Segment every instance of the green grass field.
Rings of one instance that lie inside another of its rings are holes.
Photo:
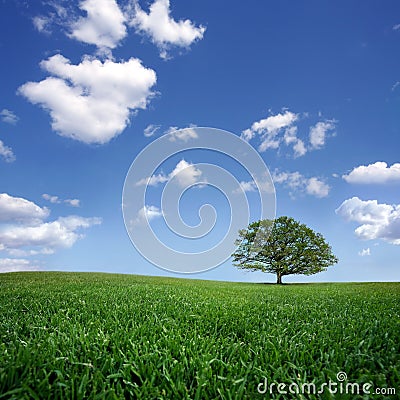
[[[351,395],[332,395],[326,390],[321,395],[281,394],[275,389],[272,394],[259,394],[256,387],[262,381],[290,384],[337,382],[337,372],[347,373],[347,382],[372,383],[374,388],[396,388],[397,395],[365,395],[364,398],[400,398],[400,283],[301,284],[277,286],[91,273],[40,272],[0,274],[0,398],[15,399],[33,398],[102,399],[126,398],[165,399],[350,398],[362,398]]]

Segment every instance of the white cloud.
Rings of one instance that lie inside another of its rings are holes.
[[[280,149],[282,144],[292,148],[294,158],[304,156],[307,152],[312,150],[321,149],[325,144],[326,139],[330,133],[334,137],[335,121],[320,121],[310,128],[309,139],[308,144],[303,140],[298,137],[298,128],[295,124],[299,121],[299,115],[288,110],[282,112],[254,122],[250,128],[244,130],[241,135],[242,139],[249,141],[257,138],[260,142],[257,149],[262,153],[269,149]],[[308,113],[303,113],[301,118],[309,118]]]
[[[310,128],[309,138],[312,149],[320,149],[325,146],[326,139],[329,134],[334,135],[335,125],[335,121],[325,121],[323,122],[319,122],[314,126]]]
[[[294,189],[298,188],[302,186],[303,186],[304,177],[298,172],[280,172],[276,169],[272,175],[273,181],[273,182],[278,184],[282,184],[285,183],[289,188]]]
[[[336,211],[337,214],[350,221],[354,221],[361,225],[355,229],[355,234],[361,239],[368,240],[381,239],[393,244],[400,245],[400,205],[379,204],[376,200],[363,201],[357,197],[353,197],[344,201]]]
[[[14,257],[24,257],[38,255],[47,255],[54,254],[54,250],[49,248],[26,249],[8,248],[7,251],[8,255]],[[6,248],[4,248],[0,250],[4,250]]]
[[[58,1],[46,1],[46,6],[50,7],[50,10],[47,15],[40,15],[33,17],[32,21],[35,28],[41,33],[49,35],[52,33],[52,29],[54,25],[61,26],[65,32],[69,31],[71,30],[70,26],[76,19],[75,14],[76,16],[75,2],[70,2],[62,1],[56,0]]]
[[[376,162],[366,166],[362,165],[355,168],[347,175],[343,175],[343,179],[348,183],[363,184],[382,184],[392,182],[400,182],[400,163],[395,163],[389,167],[386,162]]]
[[[44,193],[46,194],[42,194],[42,198],[50,202],[50,203],[57,204],[61,203],[61,202],[58,196],[54,196]]]
[[[288,139],[291,136],[296,136],[296,130],[290,129],[292,124],[297,120],[298,116],[290,111],[286,111],[285,113],[272,116],[254,123],[253,124],[251,129],[255,132],[261,134],[261,143],[259,146],[259,151],[263,152],[270,148],[272,149],[276,149],[280,146],[281,139],[277,137],[280,130],[284,128],[289,128],[285,131],[289,133]]]
[[[102,144],[106,143],[123,131],[129,122],[130,112],[139,109],[145,109],[149,99],[153,94],[150,89],[156,82],[156,75],[153,70],[143,67],[140,60],[133,58],[125,62],[118,63],[108,60],[102,62],[96,59],[84,58],[82,62],[77,65],[71,64],[68,59],[59,54],[41,62],[41,67],[53,75],[40,82],[27,82],[19,88],[19,93],[26,97],[31,103],[41,105],[44,109],[49,111],[52,121],[52,127],[58,134],[87,143],[95,143]]]
[[[284,113],[280,113],[261,120],[252,124],[251,130],[258,133],[277,133],[280,129],[288,127],[292,125],[298,118],[298,114],[295,114],[289,111],[285,111]]]
[[[38,248],[46,254],[51,253],[61,248],[70,248],[79,239],[85,237],[78,231],[101,223],[100,218],[85,218],[78,216],[69,216],[65,217],[61,217],[54,221],[50,222],[43,222],[35,226],[26,226],[10,225],[0,228],[0,241],[3,245],[5,250],[10,249],[23,249]]]
[[[306,190],[307,193],[316,197],[321,198],[328,196],[330,188],[329,185],[315,177],[311,177],[313,178],[309,178],[307,183]]]
[[[0,156],[7,162],[14,162],[16,159],[16,157],[11,148],[7,146],[0,140]]]
[[[157,125],[149,124],[144,130],[144,136],[146,137],[150,137],[152,136],[159,130],[160,126],[161,125]]]
[[[396,24],[393,26],[393,30],[396,30],[394,31],[399,30],[400,30],[400,24]]]
[[[156,186],[159,184],[164,183],[170,180],[176,176],[177,184],[182,187],[190,186],[200,181],[200,177],[202,176],[202,171],[194,166],[194,165],[182,159],[175,167],[173,171],[167,175],[163,174],[152,175],[151,177],[142,179],[135,184],[138,186],[143,185]]]
[[[246,141],[248,141],[252,140],[255,136],[255,132],[250,128],[249,128],[242,131],[241,138]]]
[[[78,199],[66,199],[65,198],[64,203],[68,204],[73,207],[80,207],[80,200]]]
[[[35,16],[32,20],[34,26],[39,32],[44,33],[50,33],[49,25],[51,23],[49,18],[45,16]]]
[[[295,158],[298,157],[300,157],[306,154],[307,150],[305,145],[303,141],[301,139],[297,139],[297,140],[293,146],[294,154]]]
[[[139,216],[141,217],[145,217],[149,220],[159,217],[163,215],[161,211],[158,207],[154,206],[147,206],[145,205],[139,212]]]
[[[25,259],[7,258],[0,258],[0,273],[12,272],[25,271],[38,271],[42,269],[37,265],[33,264],[30,260]]]
[[[127,35],[124,16],[115,0],[82,0],[79,5],[80,9],[87,13],[87,17],[82,17],[71,24],[71,31],[69,36],[82,42],[95,45],[100,48],[106,48],[111,49],[115,48],[122,39]],[[45,26],[45,20],[35,21],[38,28]]]
[[[136,225],[146,224],[147,222],[155,219],[162,216],[163,214],[161,210],[158,207],[150,205],[151,206],[145,205],[144,206],[144,207],[138,211],[137,216],[134,220],[131,221],[131,223],[132,227]]]
[[[90,218],[85,218],[80,216],[72,215],[71,216],[63,217],[58,218],[58,220],[53,222],[58,222],[61,226],[66,228],[69,230],[74,231],[80,228],[88,228],[94,225],[98,225],[102,223],[102,222],[101,218],[96,217]]]
[[[187,162],[183,159],[176,165],[174,170],[171,172],[170,177],[171,178],[176,176],[177,182],[181,187],[185,187],[198,183],[202,174],[201,170],[197,168],[192,164]]]
[[[169,135],[169,140],[173,142],[181,140],[182,141],[187,142],[192,139],[197,139],[198,135],[194,129],[190,127],[191,128],[186,128],[180,129],[176,127],[170,127],[165,133]]]
[[[15,197],[11,196],[6,193],[0,193],[0,222],[14,222],[26,224],[37,224],[49,216],[50,211],[45,207],[42,208],[30,201],[23,198]]]
[[[316,177],[307,178],[298,172],[280,172],[276,170],[272,175],[273,181],[274,183],[283,185],[291,190],[291,196],[296,192],[305,193],[313,196],[318,198],[322,198],[328,196],[330,188],[325,182],[320,179]]]
[[[45,4],[51,8],[48,14],[35,16],[32,20],[34,26],[40,33],[51,34],[54,25],[59,25],[69,38],[75,39],[81,42],[96,45],[102,54],[111,55],[111,49],[115,48],[127,35],[126,24],[126,19],[120,8],[115,0],[84,0],[77,2],[62,2],[50,1]]]
[[[305,145],[303,141],[297,137],[297,133],[298,129],[296,126],[291,126],[285,130],[284,136],[283,138],[286,145],[292,145],[294,153],[294,158],[300,157],[306,154],[307,150]]]
[[[341,205],[336,211],[336,213],[342,216],[351,221],[355,221],[359,223],[366,224],[378,224],[382,221],[387,221],[388,217],[393,210],[393,206],[385,204],[379,204],[377,200],[373,200],[363,201],[357,197],[353,197],[353,198],[345,200]]]
[[[254,192],[257,190],[257,186],[255,182],[253,181],[242,181],[239,183],[242,191],[247,192]],[[240,189],[238,189],[237,192],[240,192]]]
[[[264,152],[269,149],[277,149],[279,148],[280,140],[275,138],[275,135],[266,134],[268,135],[264,135],[264,136],[261,143],[258,147],[258,149],[260,152]]]
[[[295,126],[291,126],[285,130],[284,137],[285,144],[287,144],[287,145],[295,143],[297,140],[297,132],[298,128]]]
[[[243,131],[241,136],[243,139],[248,141],[252,139],[257,135],[259,135],[261,139],[261,143],[258,148],[261,153],[269,149],[278,149],[282,139],[278,137],[278,133],[285,128],[289,128],[298,119],[298,115],[286,110],[285,112],[272,115],[267,118],[254,122],[250,128]],[[292,142],[290,136],[294,136],[296,132],[292,130],[287,130],[286,141],[287,145]]]
[[[160,174],[150,176],[152,177],[142,179],[136,183],[136,186],[147,185],[152,186],[156,186],[159,184],[167,182],[169,179],[169,175],[166,175],[162,173]]]
[[[232,193],[252,192],[256,192],[260,191],[268,193],[274,193],[274,188],[271,181],[269,176],[264,179],[258,181],[258,187],[256,183],[256,182],[252,180],[250,181],[240,181],[239,184],[239,188],[235,189]]]
[[[145,35],[158,47],[162,58],[168,58],[168,51],[173,47],[189,48],[192,43],[202,39],[206,28],[202,26],[198,26],[188,19],[175,21],[171,16],[170,4],[169,0],[156,0],[150,5],[148,13],[140,7],[138,0],[125,0],[123,8],[119,6],[117,0],[82,0],[75,3],[66,1],[62,2],[50,1],[46,4],[51,8],[47,15],[36,15],[32,20],[34,26],[40,33],[51,34],[53,25],[59,25],[68,37],[84,43],[95,45],[98,49],[100,54],[112,59],[112,49],[116,48],[127,35],[127,25],[134,27],[138,34]]]
[[[14,256],[21,255],[50,254],[61,248],[66,248],[70,247],[79,239],[83,237],[81,230],[101,223],[101,218],[86,218],[79,216],[74,216],[60,217],[56,220],[49,222],[44,221],[49,215],[49,210],[46,208],[42,208],[30,201],[22,198],[13,197],[5,193],[0,194],[0,250],[5,251]]]
[[[190,19],[175,21],[170,15],[170,0],[156,0],[149,6],[149,13],[146,13],[140,6],[138,1],[134,1],[134,14],[129,24],[135,28],[137,32],[147,35],[151,40],[160,50],[160,54],[162,58],[168,58],[168,50],[172,46],[176,46],[185,48],[189,48],[191,44],[198,40],[202,39],[206,28],[203,26],[196,26]]]
[[[19,119],[16,114],[12,111],[7,109],[3,109],[0,113],[0,114],[2,121],[10,124],[15,125],[18,121]]]
[[[370,248],[365,248],[367,249],[362,249],[362,250],[358,252],[358,255],[362,257],[366,256],[370,256],[371,254]]]
[[[80,205],[80,200],[78,199],[64,199],[66,200],[61,199],[57,196],[53,195],[51,195],[44,193],[46,194],[42,194],[42,198],[50,202],[50,203],[57,204],[64,203],[69,205],[73,207],[79,207]]]
[[[396,90],[399,85],[400,87],[400,81],[396,81],[393,85],[391,89],[391,91],[395,91]]]

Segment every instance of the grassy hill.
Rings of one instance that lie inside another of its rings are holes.
[[[279,394],[276,386],[261,395],[257,390],[259,383],[279,383],[300,385],[314,383],[317,388],[330,380],[339,384],[337,374],[344,371],[348,376],[344,383],[372,384],[371,393],[378,388],[394,388],[400,394],[400,283],[354,283],[270,285],[221,282],[91,273],[36,272],[0,274],[0,398],[97,399],[132,398],[155,399],[159,398],[176,399],[334,398],[327,390],[320,394]],[[352,395],[340,394],[336,398],[358,398]],[[384,398],[370,394],[363,398]]]

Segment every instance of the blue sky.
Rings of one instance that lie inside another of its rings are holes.
[[[257,1],[220,3],[213,1],[189,2],[178,0],[134,1],[128,0],[42,1],[2,0],[0,17],[1,83],[0,128],[0,271],[37,270],[98,271],[176,276],[148,263],[133,247],[125,228],[121,207],[123,186],[129,167],[140,152],[166,133],[175,134],[178,128],[201,126],[223,129],[245,139],[261,155],[275,182],[277,215],[290,215],[324,235],[341,261],[326,272],[310,277],[287,277],[287,281],[356,281],[399,280],[400,224],[400,5],[398,1]],[[160,181],[157,187],[149,187],[146,212],[156,226],[163,219],[159,193],[183,159],[190,183],[198,183],[198,163],[216,163],[245,182],[247,178],[236,164],[222,155],[192,150],[170,158],[154,172]],[[188,223],[196,223],[201,200],[213,203],[223,222],[216,226],[216,237],[222,231],[227,203],[217,190],[199,187],[181,209]],[[229,260],[213,270],[190,276],[194,278],[248,281],[274,281],[274,276],[237,271]],[[250,183],[245,189],[251,207],[256,207]]]

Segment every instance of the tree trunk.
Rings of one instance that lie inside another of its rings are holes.
[[[277,284],[282,284],[282,276],[281,272],[277,272]]]

